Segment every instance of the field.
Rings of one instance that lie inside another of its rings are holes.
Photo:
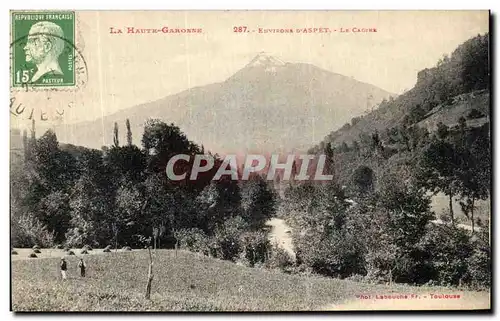
[[[308,275],[289,275],[281,272],[241,266],[230,262],[210,258],[193,253],[180,251],[159,250],[155,258],[153,287],[150,301],[144,299],[149,256],[147,250],[135,250],[131,252],[103,253],[101,249],[92,251],[103,255],[84,255],[88,267],[86,278],[81,278],[77,270],[78,256],[66,256],[69,264],[69,280],[61,280],[58,269],[60,257],[64,254],[61,250],[42,250],[42,254],[50,251],[46,258],[28,259],[26,254],[31,250],[17,250],[19,254],[12,256],[12,310],[17,311],[209,311],[260,311],[337,310],[388,309],[411,309],[432,308],[455,309],[463,308],[486,309],[490,307],[489,292],[460,291],[456,289],[433,287],[414,287],[402,285],[374,285],[346,280],[340,280]],[[416,304],[409,300],[359,300],[356,295],[392,294],[418,294],[422,297]],[[422,298],[431,294],[461,294],[461,299],[433,300]]]

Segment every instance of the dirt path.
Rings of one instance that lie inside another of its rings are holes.
[[[456,227],[470,231],[472,231],[472,226],[470,225],[462,224],[458,223],[460,224],[456,224]],[[430,221],[433,222],[435,224],[450,224],[445,222],[440,219],[435,219],[437,220]],[[481,231],[481,227],[474,226],[474,231],[478,232]]]
[[[284,220],[277,218],[273,218],[266,223],[271,227],[269,238],[272,244],[276,243],[280,247],[287,251],[292,257],[295,261],[295,253],[293,247],[292,239],[291,234],[291,228],[286,224]]]

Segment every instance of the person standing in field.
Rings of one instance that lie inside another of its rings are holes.
[[[66,280],[67,276],[66,274],[67,268],[67,263],[64,257],[62,258],[61,259],[60,267],[61,275],[63,280]]]
[[[86,264],[85,263],[83,260],[83,258],[81,258],[79,262],[78,266],[80,270],[80,273],[81,277],[85,277],[86,268]]]

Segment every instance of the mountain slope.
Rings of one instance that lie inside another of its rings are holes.
[[[490,107],[489,80],[489,33],[469,39],[455,50],[450,57],[446,55],[432,68],[422,70],[418,73],[416,85],[410,90],[394,99],[384,100],[377,109],[362,117],[355,117],[339,129],[334,129],[320,144],[315,146],[311,151],[316,151],[330,141],[335,145],[340,145],[344,142],[350,144],[355,140],[359,141],[377,131],[383,134],[394,127],[399,126],[407,127],[416,124],[431,131],[435,130],[438,122],[442,122],[447,125],[455,125],[460,117],[470,118],[469,113],[474,109],[480,112],[484,119],[477,119],[467,121],[470,126],[480,125],[488,121]]]
[[[369,84],[363,83],[347,77],[324,70],[309,64],[295,63],[286,63],[274,57],[261,53],[242,69],[223,82],[195,88],[155,101],[130,108],[94,121],[80,123],[69,126],[57,126],[55,130],[60,141],[97,148],[112,142],[112,133],[113,123],[118,122],[123,129],[126,118],[130,119],[135,140],[139,145],[145,120],[149,118],[159,118],[167,122],[173,122],[183,130],[190,139],[204,144],[208,148],[219,153],[243,151],[262,151],[275,152],[293,149],[306,149],[326,135],[333,128],[338,127],[354,116],[361,115],[369,105],[373,105],[390,96],[388,92]],[[126,135],[122,129],[121,136]]]

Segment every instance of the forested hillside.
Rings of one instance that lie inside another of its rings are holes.
[[[335,145],[340,145],[344,142],[350,145],[366,140],[373,132],[377,131],[383,135],[392,130],[409,127],[427,118],[432,110],[440,106],[444,109],[452,110],[455,108],[446,108],[457,104],[460,95],[483,90],[489,90],[490,86],[489,61],[489,34],[484,34],[471,39],[459,46],[450,56],[446,55],[439,61],[435,67],[422,70],[418,73],[416,85],[411,89],[394,99],[384,100],[377,109],[365,116],[354,118],[338,130],[332,132],[317,146],[313,150],[320,150],[325,144],[330,142]],[[477,109],[483,113],[483,117],[488,117],[489,103],[489,91],[482,92],[483,100],[471,101],[467,108],[469,113],[473,109]],[[456,125],[460,116],[467,117],[468,112],[452,119]]]
[[[433,68],[420,71],[415,87],[393,100],[383,102],[377,110],[362,118],[355,118],[339,130],[333,132],[309,152],[326,155],[332,164],[330,172],[336,178],[329,184],[307,184],[290,185],[285,191],[280,213],[294,229],[293,239],[297,253],[297,259],[317,273],[340,277],[356,275],[362,279],[417,283],[430,283],[452,284],[475,283],[488,284],[490,276],[489,222],[490,210],[488,202],[491,192],[491,149],[490,132],[488,34],[468,40],[457,48],[450,57],[445,57]],[[447,197],[449,205],[446,211],[435,214],[430,206],[432,196],[438,193]],[[459,202],[462,214],[471,226],[470,230],[459,228],[452,204],[455,200]],[[477,215],[479,202],[482,202],[481,217]]]

